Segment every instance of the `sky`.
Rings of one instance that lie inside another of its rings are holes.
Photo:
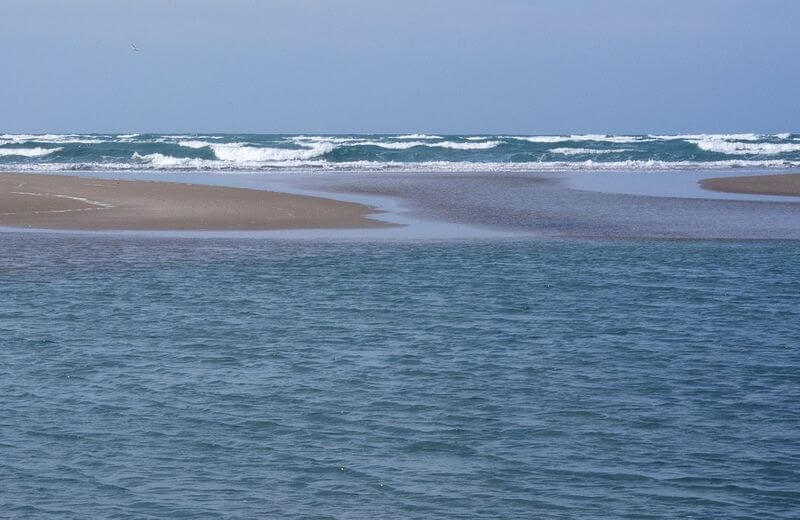
[[[275,133],[392,133],[397,132],[542,134],[581,133],[800,132],[800,1],[676,0],[626,1],[574,0],[191,0],[25,0],[0,3],[0,132],[252,132]]]

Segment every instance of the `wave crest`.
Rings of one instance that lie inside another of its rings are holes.
[[[621,153],[634,151],[636,150],[623,148],[615,149],[600,149],[578,148],[570,148],[564,147],[562,148],[557,148],[549,149],[548,152],[563,155],[578,155],[601,154]]]
[[[63,147],[53,148],[45,148],[38,147],[34,148],[0,148],[0,156],[11,156],[34,157],[42,157],[63,150]]]
[[[139,163],[146,163],[157,169],[170,168],[192,168],[201,169],[213,167],[216,161],[210,161],[202,159],[182,157],[177,157],[156,153],[141,155],[135,151],[131,158]]]
[[[305,160],[321,156],[334,150],[335,145],[331,143],[319,143],[308,149],[289,149],[266,147],[255,147],[234,143],[228,144],[211,144],[210,147],[218,159],[236,163],[251,163],[285,161]]]
[[[503,143],[503,141],[470,142],[466,143],[461,143],[449,141],[426,144],[426,146],[437,147],[460,150],[477,150],[494,148]]]
[[[438,135],[418,134],[407,134],[395,136],[395,138],[400,139],[427,139],[432,140],[439,139],[443,139],[443,137]]]
[[[536,143],[582,142],[587,141],[603,142],[623,144],[629,143],[648,142],[655,140],[655,136],[612,135],[598,134],[578,134],[569,136],[561,135],[520,136],[503,136],[510,139],[514,139]]]
[[[269,163],[237,164],[223,161],[192,158],[178,158],[157,153],[142,155],[134,153],[134,162],[116,163],[101,162],[91,163],[21,163],[13,167],[21,171],[129,170],[148,169],[234,171],[267,171],[278,168],[290,171],[350,171],[373,172],[439,172],[462,173],[485,172],[556,172],[581,171],[660,171],[749,169],[766,168],[800,168],[800,161],[774,159],[770,160],[675,161],[645,160],[634,160],[599,162],[591,160],[579,161],[549,161],[516,163],[500,162],[440,161],[407,162],[393,161],[353,161],[331,162],[323,160],[293,161]]]
[[[689,140],[703,150],[731,155],[775,155],[785,153],[800,151],[800,143],[759,143],[730,141],[721,139],[703,139],[701,140]]]

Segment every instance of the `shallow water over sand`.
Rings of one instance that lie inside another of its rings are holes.
[[[412,214],[449,222],[520,233],[555,237],[706,239],[800,239],[800,201],[796,197],[756,196],[713,192],[699,189],[696,182],[703,174],[680,172],[654,174],[593,172],[568,176],[540,173],[469,174],[446,175],[438,174],[364,174],[321,176],[307,180],[306,184],[340,193],[392,196],[402,200]],[[658,177],[660,182],[625,183],[632,175]],[[598,177],[601,181],[586,181],[584,177]]]
[[[354,241],[167,238],[0,232],[0,496],[10,517],[222,517],[310,516],[360,518],[501,517],[794,517],[800,502],[800,413],[800,243],[795,241],[747,242],[496,240]]]
[[[260,189],[333,198],[368,205],[382,212],[370,217],[404,225],[396,228],[373,230],[299,230],[251,233],[244,235],[277,238],[400,240],[429,239],[476,239],[518,237],[567,237],[615,239],[800,239],[800,198],[713,192],[701,189],[697,180],[711,176],[765,173],[730,170],[712,173],[706,172],[594,172],[563,174],[539,172],[453,173],[375,173],[357,172],[313,173],[95,172],[79,172],[79,176],[191,183]],[[215,233],[194,233],[211,237]]]

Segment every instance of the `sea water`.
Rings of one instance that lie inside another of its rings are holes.
[[[179,238],[0,232],[0,516],[16,518],[310,518],[645,518],[797,518],[800,500],[800,241],[507,240],[366,241]]]
[[[209,134],[0,134],[0,168],[8,170],[61,171],[197,170],[228,171],[320,170],[325,171],[474,171],[671,170],[737,168],[783,168],[800,166],[800,134],[786,132],[775,134],[738,133],[732,134],[630,135],[464,135],[394,134],[367,135]]]

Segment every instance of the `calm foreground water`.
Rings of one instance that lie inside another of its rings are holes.
[[[14,518],[250,518],[283,516],[331,518],[750,517],[797,518],[800,502],[800,242],[652,241],[496,241],[347,242],[169,238],[0,233],[0,511]]]

